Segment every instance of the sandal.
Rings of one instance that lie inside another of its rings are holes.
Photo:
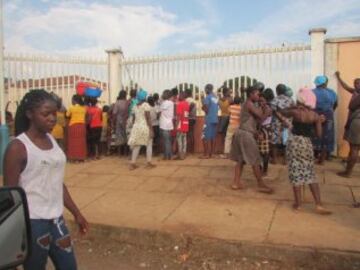
[[[156,167],[157,166],[151,163],[147,163],[146,167],[147,169],[151,169]]]
[[[130,164],[129,169],[130,170],[132,171],[133,170],[137,169],[139,166],[135,164]]]

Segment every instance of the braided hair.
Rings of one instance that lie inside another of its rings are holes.
[[[49,100],[55,102],[56,104],[56,101],[54,97],[44,89],[33,89],[26,93],[22,100],[21,100],[20,104],[17,108],[16,114],[15,117],[15,135],[17,136],[24,132],[28,130],[30,126],[30,119],[27,117],[26,112],[30,110],[32,110],[39,107],[44,102]]]

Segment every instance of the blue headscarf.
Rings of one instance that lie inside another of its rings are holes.
[[[320,75],[316,77],[314,81],[314,82],[317,87],[322,85],[326,83],[327,83],[328,80],[326,76],[322,75]]]
[[[138,102],[142,102],[146,100],[147,95],[147,91],[146,91],[142,89],[140,89],[137,93],[136,100],[137,98]]]

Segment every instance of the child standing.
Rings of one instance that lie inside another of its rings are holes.
[[[102,130],[100,142],[100,151],[101,155],[107,155],[109,151],[108,146],[109,138],[109,134],[111,134],[111,132],[109,132],[110,127],[109,124],[110,120],[109,119],[109,112],[110,108],[108,105],[104,105],[102,111]]]
[[[189,104],[185,99],[186,96],[184,92],[181,92],[179,97],[179,101],[177,105],[176,116],[177,137],[178,149],[178,158],[182,160],[185,159],[186,152],[187,148],[187,134],[189,130],[189,118],[188,120],[190,106],[189,105]]]
[[[230,105],[229,112],[230,110],[230,116],[229,125],[226,133],[225,142],[224,153],[227,159],[229,156],[233,136],[235,132],[239,127],[240,121],[240,115],[241,107],[240,102],[241,104],[241,99],[239,96],[235,96],[234,100],[234,104]]]
[[[195,140],[194,135],[194,131],[196,122],[197,112],[197,105],[195,100],[193,97],[193,93],[191,89],[188,89],[184,92],[186,92],[186,100],[188,103],[190,107],[189,110],[189,130],[187,134],[187,143],[189,150],[189,152],[194,153],[195,144],[194,141]]]
[[[260,154],[262,158],[262,171],[264,176],[266,176],[268,171],[269,155],[270,151],[270,147],[271,129],[272,116],[271,115],[265,119],[261,124],[261,126],[258,135],[258,143]],[[263,111],[271,110],[270,103],[274,98],[274,94],[272,89],[268,88],[261,93],[259,104]]]

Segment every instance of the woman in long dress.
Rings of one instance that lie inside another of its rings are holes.
[[[150,105],[146,101],[147,93],[145,90],[141,90],[137,93],[137,97],[138,103],[134,107],[134,123],[130,135],[128,143],[132,151],[132,155],[130,167],[130,170],[133,170],[137,168],[136,161],[140,151],[141,146],[146,146],[146,150],[147,168],[152,168],[156,166],[151,163],[152,159],[152,146],[154,133],[152,127],[150,113]]]

